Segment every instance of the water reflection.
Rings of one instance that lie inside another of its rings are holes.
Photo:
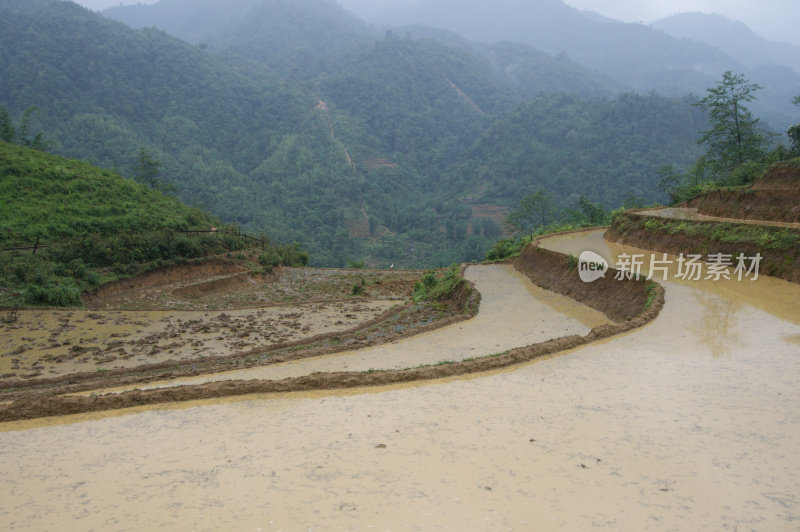
[[[711,354],[716,357],[730,353],[734,346],[742,345],[743,339],[739,331],[740,327],[745,326],[739,318],[739,313],[743,307],[741,301],[726,299],[705,292],[695,291],[693,295],[702,315],[701,322],[688,328],[695,333],[698,339],[711,350]]]

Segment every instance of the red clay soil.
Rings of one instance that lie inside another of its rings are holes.
[[[195,385],[134,391],[96,396],[65,396],[31,397],[19,399],[10,404],[0,406],[0,421],[8,421],[116,409],[178,401],[196,400],[261,393],[338,389],[385,385],[442,378],[488,371],[525,362],[625,332],[647,324],[657,316],[664,303],[664,289],[659,285],[655,285],[655,298],[650,307],[643,311],[642,297],[646,295],[645,283],[634,281],[619,281],[606,287],[593,283],[587,285],[580,280],[576,271],[570,270],[565,275],[567,256],[532,246],[525,249],[516,261],[533,282],[544,279],[550,289],[562,293],[570,293],[597,309],[607,308],[614,316],[632,317],[621,323],[608,324],[592,329],[586,336],[568,336],[529,346],[514,349],[506,353],[458,362],[402,370],[320,373],[275,381],[269,380],[228,381]],[[610,298],[623,301],[609,305]],[[468,292],[464,289],[458,296],[462,297]]]
[[[697,199],[696,204],[700,214],[737,219],[775,221],[796,223],[800,221],[800,164],[797,160],[774,166],[760,179],[749,188],[744,190],[722,190],[709,193]]]

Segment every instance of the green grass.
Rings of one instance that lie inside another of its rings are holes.
[[[645,311],[649,309],[655,301],[657,294],[657,287],[656,283],[650,282],[645,287],[647,298],[644,308]]]

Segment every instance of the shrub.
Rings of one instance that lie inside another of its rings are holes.
[[[571,254],[569,254],[566,260],[567,265],[568,269],[573,270],[577,270],[577,269],[579,262],[579,258]]]
[[[428,272],[422,277],[422,281],[424,288],[429,290],[433,288],[437,283],[436,275],[432,272]]]
[[[281,262],[281,256],[273,249],[271,249],[259,255],[258,260],[260,264],[271,271],[271,269],[278,266]]]
[[[516,254],[521,250],[522,244],[512,239],[504,239],[497,242],[494,247],[487,254],[487,260],[490,261],[502,260]]]
[[[24,299],[27,304],[43,304],[57,306],[79,306],[81,303],[80,291],[75,287],[70,285],[51,282],[43,286],[37,285],[29,285],[24,292]]]

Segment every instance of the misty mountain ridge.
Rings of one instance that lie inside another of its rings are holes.
[[[800,74],[800,46],[768,40],[757,34],[744,23],[732,20],[718,14],[708,14],[696,12],[689,12],[660,19],[652,22],[651,26],[677,38],[683,38],[705,43],[716,47],[724,53],[735,58],[749,68],[771,64],[788,66]]]
[[[528,45],[555,56],[566,54],[570,60],[610,78],[630,90],[641,92],[655,90],[664,95],[679,97],[689,93],[702,94],[728,70],[746,75],[749,79],[765,87],[751,108],[775,129],[783,130],[791,124],[791,95],[800,92],[800,75],[794,69],[800,55],[790,52],[796,47],[774,43],[771,61],[752,61],[752,52],[739,54],[733,47],[723,47],[709,39],[676,37],[663,30],[637,23],[626,23],[569,6],[561,0],[499,0],[490,3],[460,0],[419,0],[392,8],[365,10],[371,15],[370,21],[387,25],[418,24],[447,29],[467,39],[491,44],[507,41]],[[359,0],[342,0],[343,4],[358,13],[364,6]],[[747,41],[747,36],[742,31],[737,38]],[[702,34],[703,27],[699,26],[696,33]]]
[[[108,18],[118,20],[133,28],[155,27],[189,43],[206,47],[215,52],[229,52],[258,61],[273,69],[301,77],[310,71],[324,70],[326,64],[370,42],[374,36],[367,24],[332,0],[210,0],[161,0],[153,4],[112,7],[102,13]]]

